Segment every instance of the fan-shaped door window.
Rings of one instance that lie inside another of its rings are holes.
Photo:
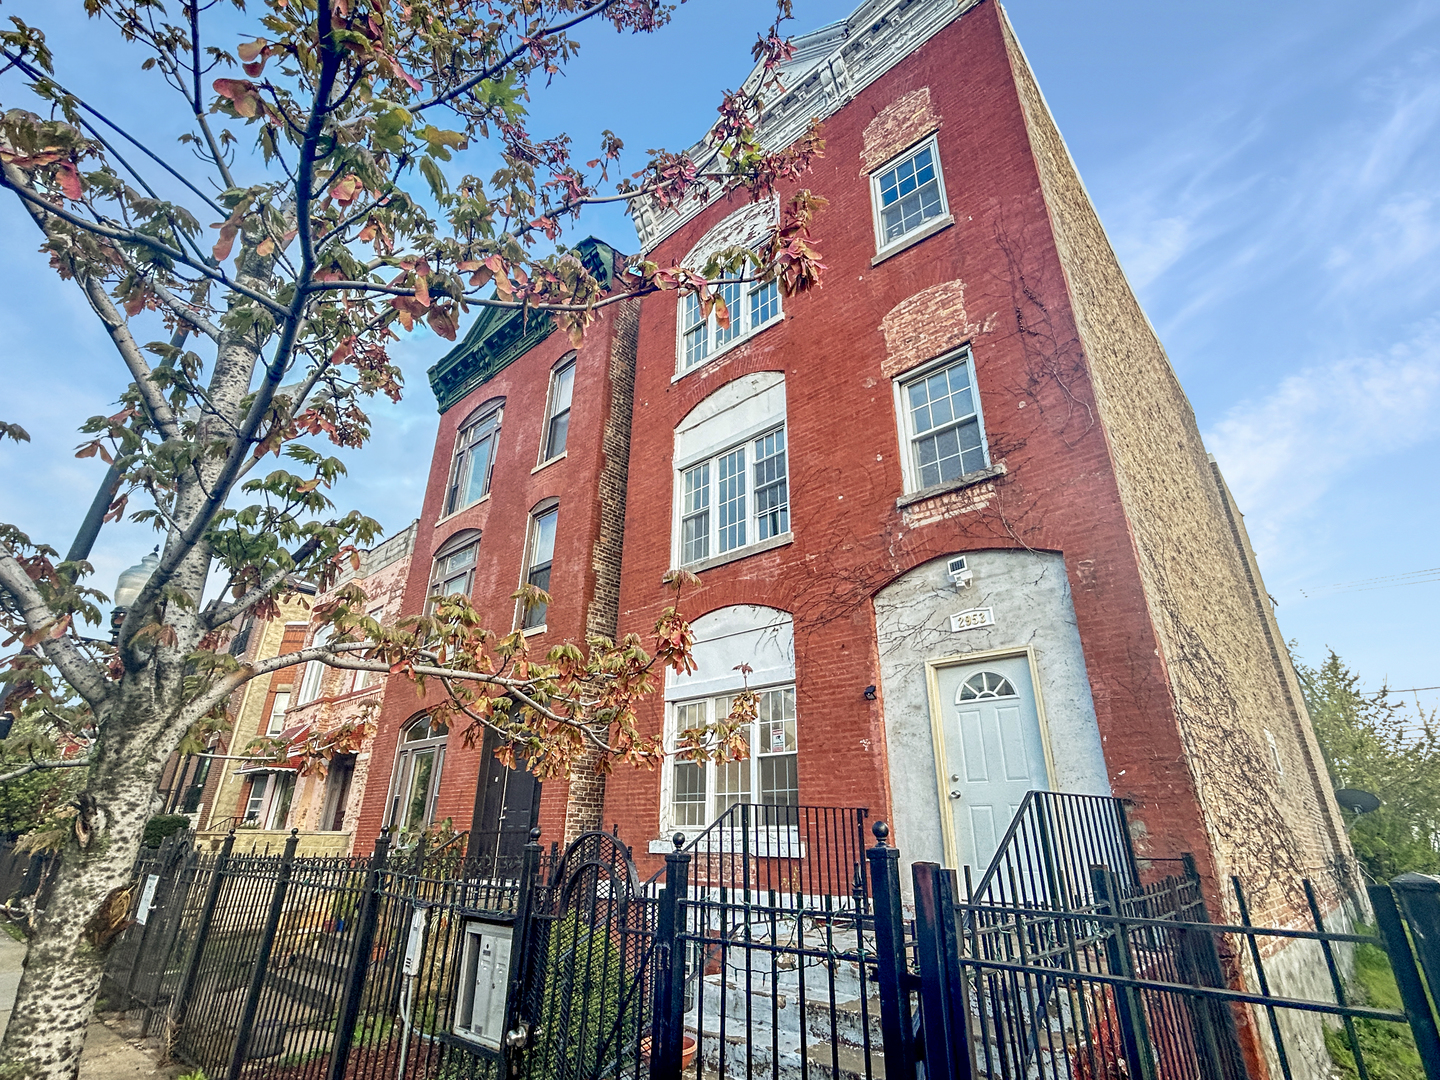
[[[1017,693],[1010,681],[1001,674],[991,671],[980,671],[967,678],[961,687],[957,699],[957,703],[965,701],[1011,697],[1016,697]]]

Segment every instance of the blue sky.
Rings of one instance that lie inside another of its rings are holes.
[[[1201,428],[1244,511],[1284,632],[1313,663],[1331,646],[1371,685],[1440,686],[1440,572],[1397,586],[1386,579],[1440,566],[1440,262],[1440,0],[1364,6],[1330,0],[1184,3],[1015,0],[1006,8],[1124,265],[1197,411]],[[104,468],[70,456],[79,422],[109,408],[122,386],[121,365],[73,285],[59,281],[36,254],[33,228],[12,200],[0,201],[0,364],[6,379],[0,418],[26,426],[34,442],[0,445],[0,516],[64,550]],[[688,146],[707,126],[721,90],[744,78],[752,39],[771,9],[763,0],[691,0],[655,39],[589,32],[579,61],[531,107],[537,130],[569,132],[582,149],[609,127],[634,148]],[[418,512],[437,419],[423,372],[447,344],[423,331],[399,347],[410,393],[400,405],[376,404],[374,442],[348,459],[351,472],[334,497],[399,529]],[[73,5],[20,0],[5,8],[50,29],[64,80],[168,141],[163,99],[140,83],[131,58]],[[102,589],[154,542],[146,528],[108,525],[93,556]],[[848,14],[848,0],[795,0],[797,32]],[[631,251],[634,232],[618,211],[603,211],[585,228]],[[6,106],[23,104],[8,76],[0,85]],[[1427,708],[1440,705],[1440,690],[1418,695]],[[639,77],[659,60],[674,70]]]

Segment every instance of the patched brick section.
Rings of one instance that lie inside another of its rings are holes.
[[[996,316],[992,313],[980,322],[973,322],[968,317],[965,304],[966,283],[957,279],[932,286],[906,298],[889,311],[880,322],[886,345],[886,356],[881,366],[884,376],[891,378],[960,346],[975,337],[992,329]]]
[[[932,105],[930,90],[927,86],[904,94],[877,113],[863,131],[862,174],[867,174],[939,127],[942,120]]]
[[[902,512],[904,527],[911,528],[933,524],[965,514],[986,509],[995,493],[995,484],[988,482],[964,490],[942,494],[905,508]]]

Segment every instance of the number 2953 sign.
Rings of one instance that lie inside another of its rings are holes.
[[[952,632],[959,632],[995,625],[993,609],[987,607],[967,610],[950,615],[950,628]]]

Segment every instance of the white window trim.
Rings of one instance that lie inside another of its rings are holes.
[[[499,446],[505,404],[503,399],[477,407],[456,430],[452,448],[450,465],[441,510],[441,521],[476,505],[489,497]],[[481,496],[470,502],[449,506],[453,489],[458,500],[458,481],[461,441],[467,431],[492,417],[494,421],[489,468],[485,489]]]
[[[317,659],[307,662],[299,684],[291,700],[292,707],[298,707],[310,704],[323,696],[324,680],[326,665]],[[311,641],[311,647],[319,647],[328,643],[334,636],[334,626],[326,624],[317,630]]]
[[[689,298],[677,294],[677,306],[675,315],[676,351],[676,374],[671,378],[672,383],[705,367],[720,357],[767,329],[784,321],[783,293],[779,288],[776,280],[776,297],[777,311],[773,317],[758,326],[749,326],[750,312],[750,294],[767,283],[749,282],[743,283],[739,315],[743,321],[741,332],[720,346],[711,348],[703,359],[688,367],[685,363],[685,338],[684,313]],[[712,341],[718,326],[716,315],[713,310],[706,320],[707,330],[707,341]],[[732,312],[732,325],[737,313]]]
[[[953,222],[946,191],[943,165],[938,147],[938,132],[932,132],[888,159],[869,173],[873,228],[876,247],[875,262],[881,261],[884,256],[892,254],[929,235],[944,225]],[[884,239],[882,209],[880,191],[880,177],[906,158],[923,150],[927,145],[931,147],[942,213],[889,242]]]
[[[913,435],[910,429],[910,414],[904,391],[906,386],[963,360],[969,365],[969,372],[984,460],[983,467],[946,482],[931,486],[941,490],[952,485],[963,485],[969,477],[979,477],[990,472],[993,466],[983,408],[982,397],[972,349],[968,343],[953,351],[895,377],[892,384],[900,457],[905,494],[909,495],[926,489],[920,482],[919,470],[914,458]]]
[[[537,505],[529,514],[519,585],[522,589],[529,582],[534,560],[535,545],[538,538],[538,520],[543,516],[552,512],[556,513],[556,534],[554,542],[558,544],[558,509],[560,504],[558,499],[548,499]],[[525,611],[522,601],[516,601],[513,626],[527,637],[547,630],[547,623],[543,622],[532,627],[524,627]],[[552,547],[551,560],[551,584],[554,578],[555,554]],[[547,604],[546,619],[548,620],[549,608]],[[553,591],[546,589],[551,593],[553,602]]]
[[[792,450],[787,416],[778,422],[772,417],[727,440],[724,444],[708,448],[676,461],[672,481],[672,548],[671,565],[691,569],[706,569],[793,542],[793,507],[790,500],[793,494],[789,473]],[[690,469],[706,461],[712,466],[710,483],[713,491],[718,488],[717,461],[740,447],[747,447],[745,466],[747,510],[746,518],[747,542],[723,552],[718,551],[718,508],[714,502],[710,503],[711,523],[711,553],[704,558],[683,563],[684,474]],[[785,432],[787,530],[759,540],[754,495],[753,446],[758,439],[775,431]]]
[[[427,810],[428,818],[423,827],[428,827],[434,820],[433,814],[437,812],[439,794],[449,736],[448,728],[445,735],[432,737],[407,743],[404,735],[411,727],[420,722],[421,717],[413,717],[402,726],[397,739],[391,779],[383,810],[385,827],[394,833],[396,829],[395,819],[398,813],[397,798],[403,798],[402,787],[405,781],[409,779],[409,766],[416,753],[433,749],[435,753],[435,762],[428,796],[429,806]]]
[[[674,786],[673,767],[676,762],[674,751],[678,731],[676,718],[679,707],[702,701],[711,702],[718,697],[739,693],[738,687],[735,691],[720,691],[665,702],[664,733],[663,743],[667,759],[661,773],[660,834],[664,839],[678,832],[692,839],[711,827],[716,819],[709,816],[715,792],[711,784],[711,763],[703,763],[706,770],[706,822],[698,826],[676,824],[672,799]],[[759,800],[758,777],[760,753],[752,753],[746,762],[756,771],[752,774],[751,803]],[[771,690],[796,688],[795,680],[788,679],[748,689],[759,695]],[[793,827],[786,830],[788,836],[776,838],[780,842],[789,842],[792,846],[798,841],[799,831]],[[796,723],[796,756],[800,743],[797,694]],[[666,839],[663,851],[673,851],[673,845]],[[767,827],[764,831],[778,835],[778,827]]]
[[[546,457],[548,446],[558,380],[558,376],[568,367],[571,371],[571,404],[567,409],[573,420],[575,379],[578,372],[578,354],[572,351],[552,366],[549,377],[544,418],[540,434],[538,463],[532,471],[532,475],[547,465],[566,456],[568,445],[569,428],[567,423],[567,449],[563,449],[558,453]]]

